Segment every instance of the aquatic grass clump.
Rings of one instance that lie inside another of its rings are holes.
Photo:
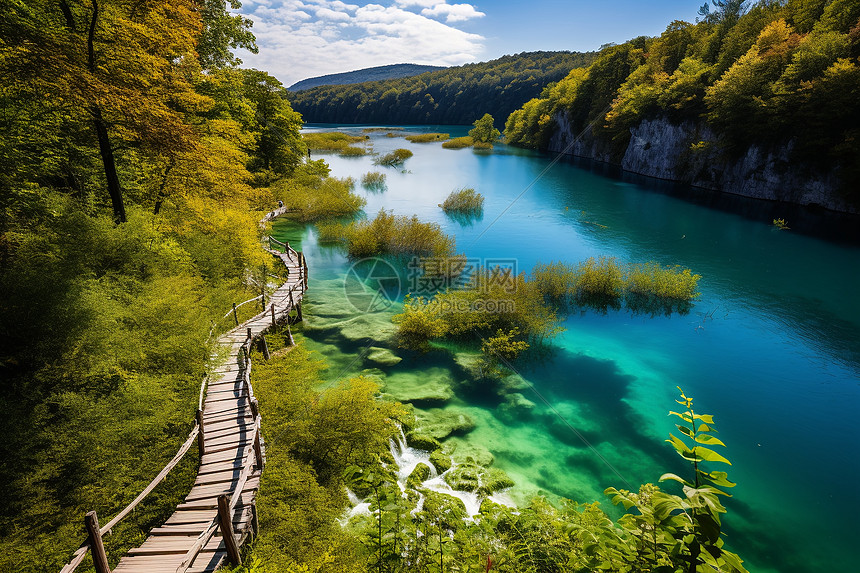
[[[461,149],[473,146],[474,142],[473,138],[468,136],[464,136],[462,137],[457,137],[444,142],[442,145],[443,148],[448,149]]]
[[[690,269],[684,269],[679,266],[669,267],[664,267],[654,261],[641,264],[636,264],[629,266],[625,280],[627,290],[636,294],[681,300],[692,300],[698,297],[697,285],[700,275],[694,275]]]
[[[421,222],[417,216],[397,216],[382,209],[374,219],[357,221],[346,224],[334,223],[319,227],[320,239],[327,242],[340,242],[345,245],[349,256],[353,258],[363,258],[384,255],[411,255],[433,257],[447,257],[454,253],[455,245],[454,238],[444,233],[438,224]]]
[[[428,133],[406,136],[405,140],[415,143],[424,143],[441,141],[445,141],[450,139],[450,134],[446,133],[437,133]]]
[[[340,151],[339,155],[343,157],[358,157],[362,156],[367,155],[368,151],[364,148],[352,146],[347,146]]]
[[[385,173],[375,171],[373,172],[369,172],[363,175],[361,181],[363,187],[370,190],[383,190],[386,186],[386,177]]]
[[[664,267],[654,261],[641,264],[623,264],[612,258],[602,257],[598,259],[591,258],[576,265],[558,262],[552,262],[548,264],[538,263],[532,271],[532,281],[542,294],[547,303],[558,309],[568,310],[573,307],[589,307],[604,311],[609,308],[620,309],[623,304],[635,312],[644,311],[656,312],[660,310],[668,314],[674,311],[682,312],[689,307],[682,303],[688,303],[698,297],[697,284],[701,276],[680,267]]]
[[[483,210],[484,198],[480,193],[476,193],[473,188],[461,188],[450,193],[443,203],[439,205],[446,214],[470,214],[477,213]]]
[[[340,132],[313,132],[302,134],[302,139],[311,151],[333,151],[342,152],[353,143],[363,142],[367,139],[363,136],[355,136]]]
[[[393,151],[380,157],[378,157],[374,160],[374,164],[389,167],[394,167],[401,166],[408,159],[413,156],[413,152],[407,149],[400,148]]]

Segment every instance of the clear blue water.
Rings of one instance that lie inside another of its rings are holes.
[[[596,170],[564,160],[550,166],[553,156],[497,145],[493,151],[445,150],[438,144],[416,144],[374,133],[371,140],[377,153],[404,146],[415,153],[402,172],[387,168],[387,191],[373,193],[362,190],[370,217],[381,208],[435,222],[456,237],[458,251],[472,257],[516,259],[520,271],[528,271],[537,261],[578,261],[601,254],[632,262],[654,261],[687,267],[699,274],[701,295],[689,315],[653,318],[622,311],[576,313],[563,324],[566,330],[553,341],[553,355],[521,372],[579,434],[574,433],[541,403],[530,417],[513,420],[501,414],[492,398],[459,394],[445,407],[469,413],[477,428],[459,441],[483,445],[516,481],[520,499],[539,493],[584,501],[603,500],[602,490],[610,485],[632,489],[644,482],[655,482],[665,471],[684,471],[663,439],[674,429],[668,414],[680,385],[694,400],[699,411],[713,414],[733,465],[729,474],[737,483],[726,520],[727,544],[745,559],[751,571],[856,571],[856,516],[860,510],[860,452],[856,436],[860,407],[860,247],[775,229],[771,224],[774,205],[742,202],[743,215],[713,209],[658,190],[651,184],[602,175]],[[310,301],[314,300],[314,285],[342,277],[350,265],[341,253],[317,243],[313,229],[279,222],[275,232],[302,244],[311,272]],[[465,226],[446,217],[438,206],[455,187],[473,187],[487,198],[482,219]],[[359,346],[308,333],[309,342],[329,358],[332,378],[354,375],[367,366],[353,358]],[[371,157],[350,158],[319,154],[329,163],[335,176],[356,178],[373,169]],[[403,362],[388,373],[419,377],[451,366],[429,359]],[[416,127],[410,131],[453,131]]]

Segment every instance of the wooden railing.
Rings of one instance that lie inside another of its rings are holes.
[[[231,517],[240,499],[247,479],[256,468],[261,470],[265,462],[264,446],[260,431],[261,420],[257,401],[254,397],[250,381],[251,363],[250,356],[251,346],[254,340],[248,327],[248,337],[240,348],[239,357],[240,370],[243,376],[242,390],[251,408],[254,431],[253,440],[244,453],[243,469],[231,496],[222,495],[218,499],[218,513],[187,553],[181,564],[177,569],[177,573],[184,573],[220,527],[228,559],[235,566],[240,564],[239,548],[251,533],[257,530],[256,508],[251,506],[252,517],[249,521],[250,526],[240,533],[240,539],[236,539]],[[186,440],[172,459],[138,496],[104,526],[99,526],[97,514],[94,510],[85,515],[87,538],[59,573],[73,573],[91,551],[96,573],[111,573],[103,543],[103,537],[134,510],[165,478],[182,459],[196,439],[200,456],[204,455],[203,402],[208,374],[202,380],[195,425]],[[307,289],[307,264],[302,253],[271,237],[267,237],[269,249],[274,255],[280,252],[272,247],[277,246],[290,262],[298,266],[300,280],[277,300],[272,299],[269,309],[265,304],[265,293],[238,304],[234,303],[221,320],[233,315],[236,329],[240,326],[237,311],[239,307],[262,298],[264,310],[242,324],[260,319],[271,312],[273,327],[277,321],[276,307],[285,307],[280,313],[288,315],[296,307],[301,320],[301,305],[295,302],[294,293],[298,288]],[[266,215],[260,223],[272,220],[288,210],[283,207]],[[263,336],[264,354],[268,360],[268,350]],[[210,331],[210,339],[218,327],[216,322]],[[290,268],[288,261],[284,260],[285,265]]]

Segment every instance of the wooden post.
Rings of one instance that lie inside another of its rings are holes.
[[[273,329],[276,325],[276,320],[275,307],[274,303],[271,306],[272,325]]]
[[[296,308],[297,308],[297,321],[301,322],[302,320],[303,322],[302,310],[301,306],[302,308],[301,302],[299,302]]]
[[[254,418],[255,422],[259,415],[259,409],[258,402],[256,398],[253,398],[250,403],[250,406],[252,414],[253,420]]]
[[[237,313],[237,308],[236,303],[233,303],[232,305],[234,318],[236,326],[238,326],[239,323]]]
[[[85,517],[85,523],[88,534],[94,567],[97,573],[111,573],[108,562],[101,535],[96,511],[89,511]]]
[[[249,340],[253,339],[252,329],[253,328],[249,327],[247,329],[247,339]]]
[[[264,458],[263,458],[259,427],[256,428],[253,446],[256,458],[257,466],[261,471],[264,466]]]
[[[301,258],[303,279],[304,281],[304,290],[307,290],[308,286],[308,269],[305,257],[302,252]]]
[[[253,534],[255,538],[259,535],[259,523],[257,511],[256,507],[256,503],[254,503],[251,508],[251,523]]]
[[[198,446],[199,454],[202,464],[202,458],[205,452],[205,442],[203,420],[203,411],[198,409],[196,415],[198,426]]]
[[[260,345],[263,353],[264,358],[266,361],[270,360],[270,354],[265,335],[261,335],[260,341]]]
[[[226,494],[222,494],[217,499],[219,521],[222,537],[224,542],[227,555],[229,561],[234,568],[241,564],[241,558],[239,550],[234,534],[233,529],[232,518],[229,505],[229,499]]]
[[[289,292],[290,306],[288,310],[288,312],[293,309],[295,305],[293,295],[293,291],[292,288]]]

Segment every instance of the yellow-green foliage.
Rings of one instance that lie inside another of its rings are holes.
[[[474,142],[472,138],[468,136],[461,137],[457,137],[444,142],[442,145],[443,148],[450,149],[460,149],[470,147],[474,145]]]
[[[750,146],[784,146],[791,140],[792,159],[830,173],[837,164],[845,189],[856,201],[860,166],[860,115],[844,111],[855,109],[860,82],[860,45],[857,22],[860,18],[860,6],[855,0],[793,0],[786,2],[750,2],[740,11],[741,2],[728,2],[696,24],[674,20],[658,38],[637,37],[624,44],[603,49],[588,68],[577,69],[508,116],[505,128],[506,141],[513,144],[545,148],[556,129],[557,120],[563,116],[572,133],[586,132],[611,146],[612,154],[620,160],[629,142],[631,127],[659,116],[675,123],[706,121],[723,149],[735,154]]]
[[[446,133],[437,133],[428,133],[406,136],[406,140],[411,142],[418,143],[425,143],[430,142],[445,141],[450,138],[450,134]]]
[[[499,130],[494,127],[494,119],[489,113],[485,113],[482,117],[474,122],[474,128],[470,130],[468,134],[472,139],[476,147],[480,144],[482,144],[480,148],[491,148],[493,143],[499,138],[500,134]]]
[[[421,222],[417,217],[398,216],[381,209],[374,219],[357,221],[347,224],[333,223],[320,227],[320,239],[326,241],[339,241],[346,245],[350,257],[359,258],[389,254],[394,255],[420,255],[434,257],[444,257],[453,254],[455,247],[454,238],[444,233],[438,224]]]
[[[578,306],[586,306],[603,310],[610,308],[620,309],[623,302],[633,311],[684,311],[687,307],[683,303],[688,303],[698,297],[697,286],[700,276],[680,267],[664,267],[654,261],[641,264],[623,264],[612,258],[602,257],[598,259],[591,258],[576,265],[557,262],[546,264],[538,263],[532,271],[532,281],[550,305],[563,309]]]
[[[490,269],[482,268],[475,272],[467,288],[439,293],[430,299],[420,298],[408,299],[401,314],[395,316],[393,320],[398,326],[399,345],[408,348],[426,350],[428,341],[448,337],[474,341],[477,336],[493,334],[500,330],[526,340],[540,341],[559,332],[555,311],[544,304],[542,294],[521,274],[515,276],[498,268]]]
[[[663,298],[682,300],[691,300],[698,297],[697,286],[700,275],[693,275],[690,269],[683,269],[679,267],[664,267],[654,261],[642,264],[628,266],[625,282],[626,289],[630,292],[638,294]]]
[[[378,386],[368,378],[358,377],[322,391],[313,390],[321,383],[319,373],[326,365],[300,342],[297,346],[270,361],[264,361],[259,353],[254,356],[254,386],[264,420],[263,433],[267,448],[267,466],[262,478],[257,504],[261,529],[250,557],[251,571],[284,572],[317,570],[344,571],[364,571],[361,547],[358,539],[348,534],[336,521],[347,503],[342,476],[345,468],[356,464],[362,467],[387,448],[388,439],[398,430],[393,422],[406,414],[399,404],[378,399]],[[278,336],[269,338],[272,352],[278,349]]]
[[[364,148],[351,146],[347,146],[340,151],[339,155],[346,157],[358,157],[362,156],[367,155],[368,151]]]
[[[385,173],[373,171],[375,172],[368,172],[362,176],[362,186],[369,189],[383,189],[386,184],[386,177]]]
[[[308,222],[353,215],[363,207],[366,201],[352,192],[355,182],[350,178],[340,179],[329,177],[327,167],[321,161],[304,164],[298,168],[293,178],[279,181],[271,187],[274,198],[282,200],[287,207],[299,210],[293,216],[302,221]]]
[[[374,162],[374,164],[389,167],[395,167],[402,166],[406,160],[413,156],[413,152],[407,149],[400,148],[377,158]]]
[[[440,206],[447,213],[461,213],[465,214],[477,212],[483,210],[484,198],[480,193],[476,193],[473,188],[460,188],[462,189],[452,191]]]
[[[391,319],[398,327],[399,342],[402,347],[420,350],[429,350],[429,340],[444,338],[448,332],[448,326],[441,314],[428,311],[427,300],[422,297],[412,298],[408,294],[404,303],[404,311]]]
[[[352,144],[366,141],[365,136],[355,136],[340,132],[310,132],[302,134],[302,139],[309,149],[313,151],[337,151],[342,152]]]

